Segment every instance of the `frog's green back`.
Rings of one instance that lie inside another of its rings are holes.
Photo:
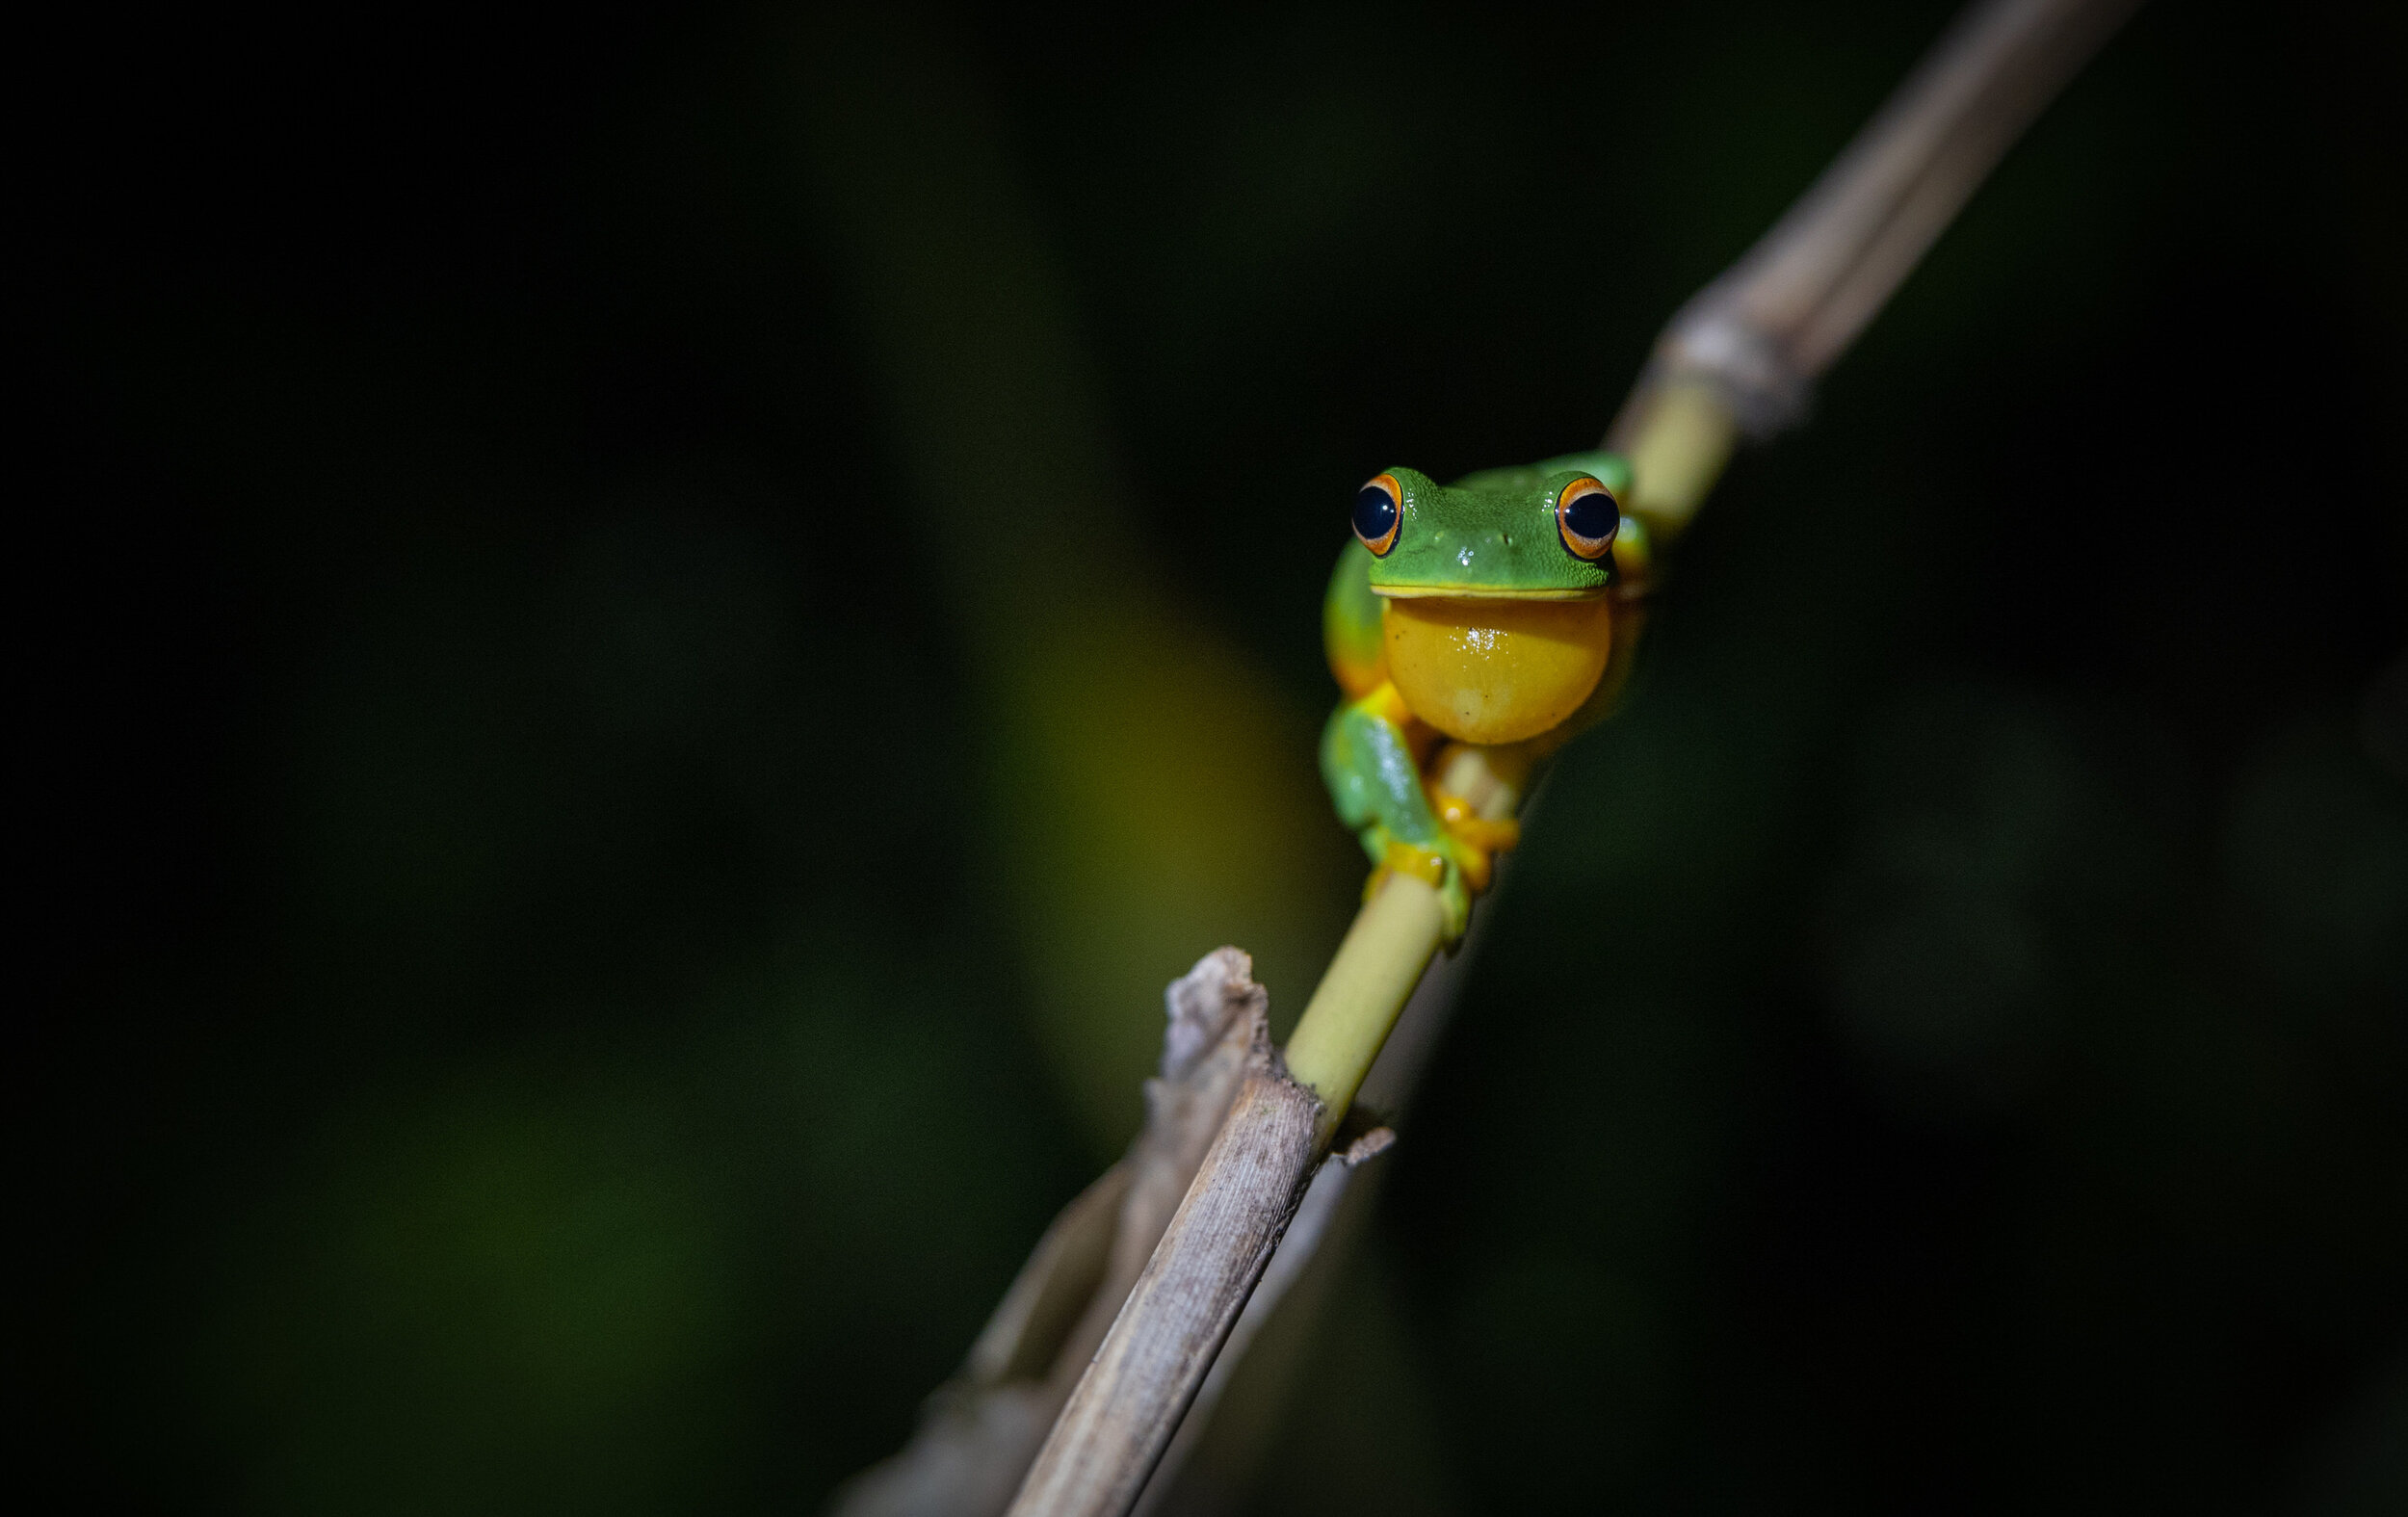
[[[1631,478],[1630,465],[1620,455],[1604,451],[1592,451],[1560,456],[1531,464],[1508,466],[1479,471],[1454,482],[1453,488],[1480,491],[1524,491],[1537,488],[1549,475],[1564,472],[1590,473],[1619,498],[1627,494]]]

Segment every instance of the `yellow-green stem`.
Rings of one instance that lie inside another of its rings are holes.
[[[1313,1090],[1322,1103],[1320,1138],[1324,1144],[1344,1114],[1443,937],[1445,919],[1437,891],[1418,878],[1392,873],[1360,911],[1290,1037],[1284,1054],[1290,1076]]]
[[[1631,404],[1633,425],[1625,448],[1633,471],[1632,506],[1663,539],[1675,536],[1696,511],[1735,450],[1739,437],[1736,418],[1717,387],[1702,379],[1676,379],[1643,388]]]

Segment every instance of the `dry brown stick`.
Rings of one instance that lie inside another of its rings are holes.
[[[1126,1514],[1142,1492],[1294,1216],[1336,1126],[1319,1093],[1291,1078],[1261,1023],[1260,1048],[1249,1055],[1247,1078],[1188,1194],[1043,1446],[1009,1510],[1013,1517],[1081,1517]],[[1399,938],[1434,910],[1428,886],[1408,876],[1392,875],[1365,909],[1316,996],[1317,1005],[1348,964],[1371,961],[1380,983],[1398,971]],[[1411,971],[1395,999],[1401,1005],[1438,943],[1433,932],[1405,946]],[[1384,1127],[1357,1141],[1344,1158],[1353,1164],[1381,1151],[1393,1137]],[[1489,791],[1490,807],[1509,811],[1519,798],[1501,785]]]
[[[1125,1512],[1134,1504],[1293,1216],[1318,1150],[1321,1102],[1281,1068],[1265,1030],[1250,1059],[1247,1080],[1166,1234],[1179,1244],[1157,1249],[1034,1465],[1011,1509],[1015,1513]]]
[[[1356,1236],[1369,1222],[1384,1171],[1363,1162],[1384,1151],[1395,1122],[1407,1112],[1418,1082],[1492,916],[1482,913],[1458,950],[1432,962],[1405,1007],[1357,1098],[1349,1127],[1368,1130],[1348,1147],[1345,1163],[1326,1164],[1315,1170],[1296,1214],[1139,1501],[1138,1517],[1210,1517],[1242,1504],[1255,1470],[1278,1434],[1277,1419],[1313,1343],[1316,1317],[1343,1276]],[[1498,887],[1511,868],[1506,856],[1498,860]]]
[[[1166,1022],[1159,1077],[1145,1084],[1146,1122],[1126,1157],[1060,1213],[990,1318],[956,1376],[931,1396],[920,1425],[904,1450],[851,1480],[832,1504],[832,1517],[994,1517],[1009,1503],[1040,1443],[1086,1369],[1188,1190],[1244,1078],[1268,1004],[1245,954],[1226,947],[1207,955],[1165,992]]]
[[[1165,1237],[1184,1240],[1182,1247],[1157,1247],[1012,1504],[1014,1513],[1127,1512],[1137,1499],[1290,1225],[1324,1153],[1321,1100],[1288,1075],[1269,1040],[1267,1017],[1254,1013],[1245,1078]],[[1355,1139],[1332,1164],[1358,1165],[1386,1149],[1394,1136],[1382,1126]]]
[[[1701,503],[1738,440],[1767,437],[1802,417],[1814,384],[1866,327],[2014,141],[2141,0],[1987,0],[1968,8],[1849,145],[1747,254],[1685,305],[1662,333],[1647,369],[1609,432],[1609,443],[1632,458],[1641,508],[1660,530],[1675,534]]]

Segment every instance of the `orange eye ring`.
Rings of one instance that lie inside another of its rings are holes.
[[[1352,527],[1358,538],[1375,557],[1383,557],[1395,546],[1402,521],[1403,488],[1393,474],[1383,473],[1367,482],[1358,491],[1352,512]]]
[[[1590,476],[1568,483],[1557,494],[1556,516],[1560,540],[1568,553],[1585,562],[1595,562],[1608,557],[1620,524],[1620,508],[1614,496],[1601,482]]]

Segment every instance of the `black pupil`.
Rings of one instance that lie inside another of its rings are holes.
[[[1570,534],[1586,540],[1594,541],[1610,537],[1617,528],[1619,519],[1618,509],[1610,494],[1601,490],[1589,490],[1567,503],[1563,509],[1563,522]]]
[[[1396,500],[1382,487],[1374,484],[1359,490],[1353,509],[1352,522],[1355,533],[1367,542],[1376,542],[1387,535],[1396,523],[1398,510]]]

